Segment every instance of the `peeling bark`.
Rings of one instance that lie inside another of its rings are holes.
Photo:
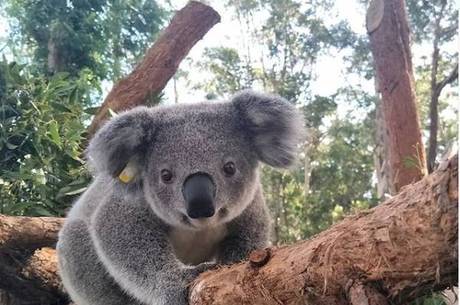
[[[251,304],[256,305],[302,304],[331,305],[348,304],[348,300],[344,297],[347,293],[353,304],[385,304],[385,299],[392,304],[403,304],[432,291],[436,291],[457,283],[458,207],[458,164],[456,156],[433,174],[412,185],[404,187],[398,195],[370,210],[347,218],[338,224],[316,236],[311,240],[284,247],[272,248],[269,261],[261,267],[255,266],[250,261],[204,273],[192,284],[190,292],[190,304],[197,305]],[[365,285],[350,289],[350,282]]]
[[[349,217],[310,240],[292,245],[253,251],[247,262],[222,267],[202,274],[192,284],[190,290],[190,305],[223,305],[233,304],[244,305],[301,304],[330,305],[360,304],[367,305],[406,304],[416,298],[433,291],[439,291],[456,284],[458,279],[458,157],[454,156],[443,164],[433,173],[417,183],[404,187],[399,194],[372,209]],[[54,245],[62,219],[6,216],[0,216],[0,241],[0,289],[22,301],[16,305],[35,304],[66,304],[67,300],[61,289],[56,270],[55,250],[48,248],[34,249],[39,245]],[[47,227],[50,232],[38,232]],[[22,243],[18,237],[25,238]]]
[[[355,282],[357,283],[353,283],[348,292],[349,300],[351,305],[388,305],[389,303],[386,297],[385,297],[376,289],[360,282]]]

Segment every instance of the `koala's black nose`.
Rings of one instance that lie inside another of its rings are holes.
[[[214,199],[216,190],[213,182],[211,178],[208,174],[202,173],[197,173],[191,175],[187,177],[184,183],[182,191],[186,204],[187,213],[189,217],[194,219],[199,218],[211,217],[215,214]]]

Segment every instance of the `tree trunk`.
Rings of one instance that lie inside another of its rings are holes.
[[[47,64],[48,72],[52,74],[59,72],[62,72],[63,64],[62,54],[59,53],[61,53],[58,47],[57,47],[53,37],[50,37],[47,44],[48,57],[47,58]]]
[[[430,109],[429,113],[430,121],[430,127],[429,144],[428,151],[427,168],[429,173],[432,172],[435,165],[437,148],[438,116],[438,106],[439,96],[440,92],[437,92],[437,80],[439,57],[439,49],[440,31],[441,29],[440,24],[444,9],[446,5],[446,1],[442,1],[441,9],[438,16],[436,17],[435,24],[433,44],[432,62],[431,67],[431,80],[430,84],[431,88]]]
[[[354,304],[406,304],[415,298],[430,292],[440,290],[457,283],[458,203],[458,157],[454,156],[436,171],[419,182],[403,188],[399,194],[375,208],[347,218],[312,239],[289,246],[253,251],[248,262],[223,267],[203,274],[191,286],[191,304],[197,305],[220,304],[286,304],[313,304],[317,305]],[[61,290],[56,271],[56,259],[54,249],[47,248],[35,249],[38,245],[53,245],[56,240],[57,224],[62,224],[62,219],[26,217],[2,216],[0,223],[8,223],[7,228],[16,228],[18,235],[12,234],[10,229],[0,231],[0,279],[0,288],[24,302],[16,305],[35,304],[65,304],[66,300]],[[26,223],[42,223],[42,228]]]
[[[190,50],[214,25],[220,21],[220,17],[218,13],[210,7],[200,2],[191,1],[182,9],[176,13],[168,27],[163,31],[154,44],[147,52],[140,64],[126,77],[122,79],[113,87],[95,116],[88,130],[88,140],[106,120],[109,109],[115,112],[125,111],[134,107],[145,104],[149,98],[159,94],[176,71],[180,63]]]
[[[417,111],[410,49],[409,44],[409,31],[405,8],[403,0],[372,0],[368,10],[366,22],[370,40],[371,49],[375,64],[378,87],[382,95],[382,104],[385,121],[388,131],[390,178],[397,193],[403,186],[419,180],[426,174],[425,154],[421,137],[420,125]]]
[[[403,188],[399,194],[382,204],[372,209],[347,218],[309,241],[305,241],[289,246],[254,251],[249,257],[249,261],[202,274],[193,284],[190,291],[190,304],[197,305],[251,304],[255,305],[306,304],[324,305],[367,304],[406,304],[417,297],[457,284],[458,272],[458,217],[458,162],[456,156],[434,173],[415,184]]]
[[[431,173],[435,169],[436,163],[438,140],[437,142],[438,129],[439,125],[438,118],[438,110],[439,98],[443,88],[448,84],[454,82],[458,77],[458,63],[454,68],[450,74],[441,81],[437,83],[437,75],[439,56],[439,49],[436,42],[435,44],[432,61],[433,61],[432,71],[431,78],[431,86],[430,109],[429,118],[430,116],[430,129],[429,140],[428,157],[427,164],[428,172]]]
[[[394,195],[397,193],[391,181],[390,174],[389,161],[388,154],[389,156],[388,147],[388,131],[386,127],[382,106],[382,101],[378,100],[376,107],[376,116],[375,121],[376,125],[375,136],[376,141],[374,155],[374,164],[376,173],[377,183],[377,195],[380,201],[382,201],[389,195]]]

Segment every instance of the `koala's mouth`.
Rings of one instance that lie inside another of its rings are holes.
[[[193,219],[186,215],[181,213],[181,217],[182,223],[193,228],[201,228],[204,226],[210,226],[216,224],[220,221],[224,219],[229,213],[228,209],[225,207],[221,207],[214,216],[210,217],[197,218]]]

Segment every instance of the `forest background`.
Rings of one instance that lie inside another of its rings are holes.
[[[382,116],[365,24],[365,13],[369,1],[356,0],[350,1],[241,0],[208,2],[222,15],[222,20],[192,50],[161,94],[150,98],[149,105],[224,99],[241,89],[250,88],[282,95],[302,110],[307,121],[308,137],[302,147],[299,165],[291,171],[277,171],[264,166],[262,176],[266,197],[274,219],[273,244],[283,244],[309,238],[350,214],[376,205],[383,199],[392,195],[386,171],[385,145],[381,136]],[[98,107],[114,83],[130,72],[176,11],[185,5],[186,1],[116,0],[79,1],[75,0],[62,1],[2,0],[0,4],[0,178],[0,214],[39,216],[64,216],[72,202],[84,191],[90,180],[82,152],[86,129]],[[406,0],[412,38],[411,47],[413,59],[418,111],[430,170],[448,153],[457,149],[458,121],[458,76],[452,79],[440,90],[436,113],[430,112],[433,94],[432,80],[447,80],[458,65],[458,8],[454,0]],[[435,131],[429,128],[435,114],[439,118]],[[407,160],[406,166],[417,166],[417,160]],[[429,143],[435,132],[438,140],[434,146]]]

